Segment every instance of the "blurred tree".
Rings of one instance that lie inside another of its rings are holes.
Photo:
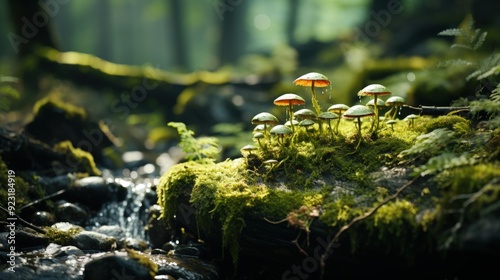
[[[170,4],[168,8],[170,11],[171,20],[167,22],[167,28],[172,29],[173,33],[172,38],[167,37],[167,40],[173,40],[171,45],[174,49],[171,51],[175,54],[174,57],[174,66],[183,69],[188,68],[187,61],[185,39],[185,23],[183,22],[184,6],[184,1],[170,0]]]
[[[110,17],[111,13],[111,9],[109,0],[101,0],[94,3],[98,23],[99,27],[96,45],[97,45],[96,51],[96,55],[100,57],[108,59],[112,57],[111,54],[113,43],[110,36],[111,32],[111,22]]]
[[[58,49],[59,45],[56,38],[52,19],[58,11],[59,7],[58,5],[52,5],[48,2],[27,0],[8,0],[8,7],[13,29],[7,36],[16,54],[22,57],[31,53],[32,49],[38,45],[47,46]]]

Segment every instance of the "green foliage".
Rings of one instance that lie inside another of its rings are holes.
[[[212,163],[216,161],[219,155],[219,147],[217,138],[213,137],[201,137],[195,138],[192,130],[187,129],[185,124],[180,122],[169,122],[168,125],[177,129],[178,133],[180,137],[180,141],[179,145],[185,153],[185,157],[187,160],[208,163]]]
[[[48,238],[51,243],[55,243],[64,246],[71,245],[73,236],[77,234],[82,230],[81,228],[73,227],[67,230],[62,230],[55,228],[51,227],[48,227],[44,228],[45,232],[45,236]]]
[[[97,167],[93,157],[90,153],[79,148],[75,148],[69,139],[65,141],[62,141],[54,145],[54,150],[66,156],[67,162],[72,163],[74,167],[78,166],[79,170],[86,173],[90,175],[101,175],[101,171]]]
[[[19,91],[6,82],[11,81],[16,81],[17,83],[17,78],[11,77],[0,76],[0,111],[6,111],[10,109],[11,103],[15,100],[19,99],[20,95]]]
[[[447,128],[440,128],[432,131],[428,133],[418,136],[414,145],[408,149],[402,151],[399,155],[400,157],[417,156],[431,156],[441,152],[444,149],[452,142],[455,141],[455,133]]]
[[[451,48],[458,48],[470,50],[476,50],[481,47],[485,40],[488,32],[482,32],[481,29],[474,29],[474,19],[470,15],[466,17],[463,28],[453,28],[444,30],[438,33],[438,35],[443,36],[451,36],[456,38],[457,40],[453,45],[452,43]]]

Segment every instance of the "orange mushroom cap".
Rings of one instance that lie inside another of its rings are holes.
[[[296,85],[303,86],[312,86],[313,82],[315,87],[325,87],[330,85],[331,83],[327,77],[322,74],[315,72],[311,72],[306,74],[305,74],[295,79],[293,83]]]
[[[301,105],[305,104],[305,100],[301,97],[295,94],[291,93],[287,93],[280,96],[274,100],[274,105],[280,106]]]

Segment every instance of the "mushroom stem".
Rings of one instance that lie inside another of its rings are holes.
[[[328,120],[328,123],[329,129],[333,140],[334,134],[333,136],[333,131],[331,125],[331,120]]]
[[[399,106],[397,105],[394,106],[394,110],[393,114],[392,119],[396,119],[397,117],[398,112],[399,110]]]
[[[379,118],[377,102],[377,96],[375,93],[374,98],[374,105],[373,103],[374,109],[374,117],[371,128],[370,129],[371,132],[377,131],[379,126]],[[374,128],[375,126],[375,130]]]
[[[311,84],[312,98],[312,103],[317,115],[319,115],[321,112],[321,108],[317,100],[314,88],[315,88],[315,81],[313,80]]]
[[[335,134],[338,134],[339,133],[338,128],[340,123],[341,117],[339,117],[336,124],[335,130]]]
[[[293,117],[292,101],[290,101],[289,104],[289,119],[292,132],[292,133],[294,132]]]
[[[362,137],[361,130],[361,118],[359,117],[357,117],[358,122],[357,126],[358,130],[358,142],[355,148],[355,150],[357,150],[361,142]]]

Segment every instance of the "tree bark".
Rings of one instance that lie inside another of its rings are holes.
[[[46,9],[42,8],[38,1],[26,0],[8,0],[8,6],[11,22],[14,30],[7,35],[16,53],[21,57],[31,54],[32,50],[39,45],[47,46],[52,48],[59,49],[59,44],[56,38],[53,22],[53,18],[59,10],[60,6],[56,6]]]

